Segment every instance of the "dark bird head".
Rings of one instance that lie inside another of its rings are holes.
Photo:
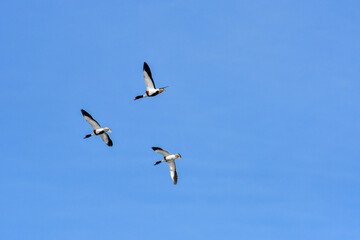
[[[85,136],[84,139],[88,138],[92,136],[93,135],[89,134]]]
[[[136,96],[134,100],[137,100],[144,97],[141,95],[137,96]]]
[[[154,166],[159,164],[163,161],[157,161],[154,165]]]

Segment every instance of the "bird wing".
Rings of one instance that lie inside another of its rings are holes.
[[[103,133],[101,134],[100,135],[100,136],[105,143],[109,146],[113,146],[113,142],[112,141],[107,133]]]
[[[161,149],[163,148],[156,147],[152,147],[152,149],[156,152],[161,154],[165,157],[166,157],[170,155],[171,155],[168,151]]]
[[[156,89],[152,76],[151,71],[147,63],[145,61],[144,63],[143,70],[145,85],[146,83],[146,88],[149,92],[149,90],[153,90]]]
[[[178,177],[176,169],[176,165],[174,160],[170,161],[168,161],[169,168],[170,174],[174,184],[177,184]]]
[[[81,110],[82,114],[87,122],[94,128],[94,130],[101,128],[100,124],[94,119],[93,118],[89,113],[82,109]]]

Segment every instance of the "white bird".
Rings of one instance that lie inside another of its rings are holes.
[[[155,86],[150,69],[147,63],[145,61],[144,63],[143,70],[145,85],[146,83],[146,93],[143,95],[136,96],[134,100],[147,97],[153,97],[163,92],[165,92],[165,87],[157,89]]]
[[[154,165],[154,166],[159,164],[162,162],[167,162],[169,166],[169,168],[170,174],[174,184],[177,184],[178,177],[176,169],[175,159],[180,159],[181,157],[182,156],[178,153],[174,154],[170,154],[169,152],[158,147],[152,147],[153,150],[158,153],[162,154],[164,157],[161,161],[157,161]]]
[[[85,139],[95,135],[100,135],[100,136],[105,143],[109,146],[113,146],[113,143],[109,136],[106,132],[107,132],[111,133],[111,129],[107,127],[102,128],[98,122],[87,112],[85,110],[81,109],[81,111],[86,121],[92,126],[94,130],[93,133],[87,135],[83,138]]]

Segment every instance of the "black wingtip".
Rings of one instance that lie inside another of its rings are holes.
[[[176,185],[178,181],[178,178],[177,171],[175,171],[175,175],[173,181],[174,185]]]
[[[152,148],[154,151],[159,150],[163,150],[161,148],[157,147],[152,147]]]
[[[83,109],[81,109],[81,112],[83,116],[90,115],[90,114]]]
[[[92,116],[86,111],[82,109],[81,108],[82,115],[85,116],[92,118]]]
[[[144,72],[145,70],[152,80],[152,76],[151,71],[149,65],[145,62],[144,61],[143,70]]]

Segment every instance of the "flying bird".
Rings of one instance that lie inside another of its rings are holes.
[[[82,114],[87,122],[92,126],[94,130],[93,133],[87,135],[83,138],[85,139],[95,135],[100,135],[100,136],[105,143],[109,146],[113,146],[113,142],[112,141],[107,133],[107,132],[111,133],[111,129],[107,127],[102,128],[98,122],[87,112],[85,110],[81,109]]]
[[[181,157],[182,156],[178,153],[174,154],[170,154],[169,152],[158,147],[152,147],[153,150],[158,153],[162,154],[164,157],[161,161],[157,161],[154,165],[154,166],[159,164],[162,162],[167,162],[169,166],[169,168],[170,174],[174,184],[177,184],[178,177],[176,169],[175,159],[180,159]]]
[[[145,85],[146,83],[146,93],[143,95],[136,96],[134,100],[147,97],[153,97],[163,92],[165,92],[165,88],[167,87],[163,87],[158,89],[155,87],[155,84],[152,77],[151,71],[147,63],[145,61],[144,63],[143,70]]]

